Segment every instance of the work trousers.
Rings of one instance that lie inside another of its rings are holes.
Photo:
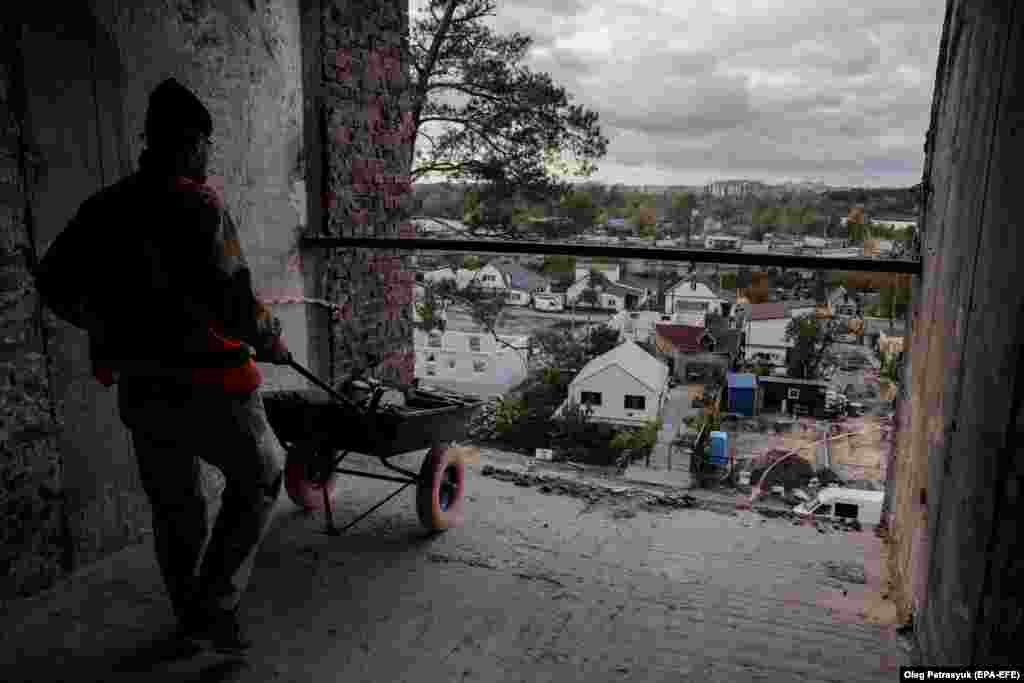
[[[205,608],[236,609],[248,583],[257,550],[271,523],[283,482],[284,452],[268,422],[260,392],[244,395],[229,395],[135,382],[121,384],[118,400],[121,419],[131,433],[143,487],[151,504],[156,555],[171,602],[180,620],[192,604]],[[199,457],[222,472],[225,480],[220,509],[211,534],[208,528],[207,505],[200,483]],[[200,566],[200,556],[209,535],[209,541]]]

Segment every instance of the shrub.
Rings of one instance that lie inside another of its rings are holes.
[[[508,399],[500,402],[497,408],[496,415],[496,430],[499,435],[506,436],[514,431],[519,423],[526,413],[526,403],[521,400]]]

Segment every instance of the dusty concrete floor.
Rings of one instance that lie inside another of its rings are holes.
[[[16,604],[1,617],[0,668],[8,680],[25,681],[411,681],[891,681],[908,661],[885,605],[880,540],[869,532],[830,534],[751,512],[725,513],[696,509],[644,508],[549,494],[480,475],[487,458],[470,472],[466,526],[429,539],[420,530],[410,494],[401,495],[341,538],[322,536],[320,517],[305,517],[284,499],[279,521],[263,546],[243,610],[259,647],[244,661],[206,654],[186,660],[153,661],[173,623],[148,544],[119,553],[48,594]],[[343,478],[336,516],[341,523],[391,489],[385,482]]]

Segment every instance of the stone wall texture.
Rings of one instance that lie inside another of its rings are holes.
[[[414,234],[409,215],[411,147],[411,107],[404,41],[408,31],[408,6],[400,1],[337,0],[320,5],[319,36],[314,48],[322,63],[315,106],[323,152],[321,168],[322,205],[314,235],[340,237],[402,237]],[[408,256],[393,250],[334,250],[328,255],[322,286],[327,298],[337,304],[329,347],[332,378],[337,381],[360,373],[404,384],[411,383],[415,364],[411,314],[413,275],[408,269]]]
[[[19,53],[16,49],[19,26],[0,23],[0,516],[0,601],[44,588],[61,575],[67,564],[61,468],[57,440],[60,425],[50,385],[43,322],[28,271],[36,253],[30,227],[32,216],[27,192],[34,160],[25,146],[24,96]]]

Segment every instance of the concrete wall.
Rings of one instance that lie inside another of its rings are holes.
[[[297,240],[306,225],[324,219],[317,202],[306,202],[308,179],[322,180],[303,147],[342,154],[340,143],[319,144],[304,124],[315,107],[303,86],[323,73],[323,51],[301,38],[324,35],[324,25],[365,45],[379,35],[396,45],[406,7],[401,2],[368,3],[390,12],[387,21],[362,7],[314,8],[297,0],[193,2],[97,0],[51,11],[43,7],[0,24],[7,33],[0,44],[0,180],[0,304],[4,312],[0,365],[0,453],[0,509],[4,513],[0,562],[0,599],[39,590],[63,574],[140,539],[149,531],[148,505],[141,491],[129,436],[116,415],[116,389],[101,388],[90,376],[85,335],[40,310],[26,273],[31,259],[42,255],[84,198],[135,169],[149,91],[171,75],[189,85],[214,113],[214,142],[211,172],[238,224],[258,293],[267,300],[331,296],[324,274],[334,259],[323,253],[299,254]],[[297,359],[325,377],[331,369],[326,307],[298,302],[275,306],[285,326],[285,337]],[[306,382],[288,369],[263,365],[267,388],[301,386]],[[344,89],[353,104],[371,87],[362,80]],[[351,174],[332,177],[335,192],[353,184]],[[203,470],[211,495],[219,486],[215,470]],[[367,127],[365,109],[350,109],[349,118]],[[19,78],[29,95],[18,102]],[[357,279],[373,268],[366,257]],[[27,167],[39,169],[22,182]]]
[[[63,500],[61,494],[63,480],[58,445],[60,424],[50,380],[47,334],[52,334],[53,318],[42,318],[28,272],[35,255],[32,208],[27,190],[31,187],[34,164],[25,145],[24,95],[20,52],[17,48],[21,28],[16,22],[0,23],[0,313],[0,485],[0,602],[18,593],[35,592],[51,583],[70,565]]]
[[[925,662],[932,664],[1008,665],[1020,661],[1020,635],[1024,630],[1024,554],[1021,550],[1024,474],[1020,446],[1022,371],[1021,359],[1024,292],[1020,287],[1024,242],[1016,220],[1024,206],[1019,187],[1020,159],[1024,157],[1024,23],[1013,2],[949,0],[940,51],[924,180],[927,194],[922,211],[922,253],[924,273],[916,288],[912,309],[910,352],[904,375],[908,389],[901,410],[892,489],[892,568],[903,609],[912,615]]]

